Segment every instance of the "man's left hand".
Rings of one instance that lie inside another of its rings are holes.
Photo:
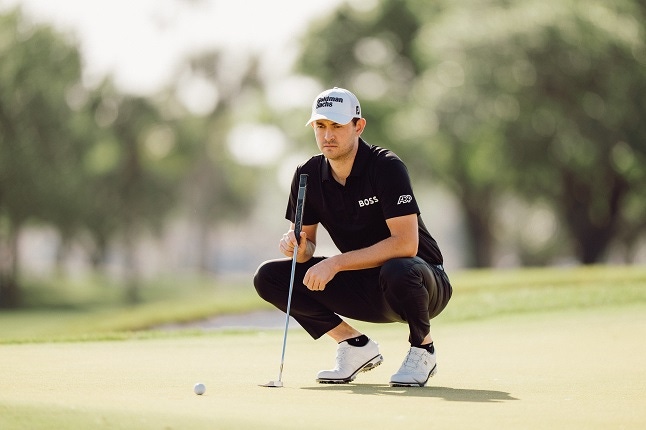
[[[331,258],[323,260],[311,267],[306,273],[303,280],[303,284],[310,290],[315,291],[322,291],[325,289],[328,282],[333,279],[337,272],[334,267],[334,264]]]

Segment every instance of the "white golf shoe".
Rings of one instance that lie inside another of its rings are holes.
[[[432,354],[423,348],[411,347],[398,372],[391,377],[390,386],[415,386],[424,387],[429,378],[437,372],[436,355],[435,353]]]
[[[379,352],[378,345],[370,339],[364,347],[358,347],[349,345],[346,341],[342,342],[338,345],[336,359],[336,368],[329,370],[323,370],[318,373],[317,382],[322,383],[348,383],[354,380],[358,373],[368,371],[381,364],[383,360],[382,356]]]

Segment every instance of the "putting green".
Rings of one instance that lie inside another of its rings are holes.
[[[335,346],[327,339],[313,341],[299,328],[290,330],[283,379],[285,388],[262,388],[257,385],[277,378],[283,330],[173,335],[148,340],[8,345],[0,345],[0,429],[120,428],[153,429],[215,428],[312,429],[346,428],[401,429],[453,428],[458,429],[571,429],[644,428],[646,424],[646,377],[644,331],[646,327],[646,304],[613,308],[511,316],[479,321],[443,324],[441,317],[434,323],[433,332],[438,350],[439,374],[424,388],[390,388],[387,383],[406,353],[406,326],[400,324],[380,325],[358,324],[365,332],[379,342],[386,362],[375,370],[360,375],[352,385],[318,385],[314,380],[317,370],[333,365]],[[191,389],[197,381],[206,383],[206,395],[196,396]]]

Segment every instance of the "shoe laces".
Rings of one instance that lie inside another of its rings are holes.
[[[340,348],[337,350],[336,361],[336,369],[341,369],[341,365],[342,365],[345,359],[345,355],[347,354],[348,350],[347,348]]]
[[[417,350],[412,347],[409,351],[402,364],[402,368],[408,368],[406,369],[417,370],[420,366],[420,364],[424,359],[425,350]]]

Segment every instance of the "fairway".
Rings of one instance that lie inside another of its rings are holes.
[[[144,340],[0,345],[0,429],[120,428],[133,429],[273,429],[385,428],[418,429],[438,428],[477,429],[570,429],[643,428],[646,424],[646,372],[643,336],[646,325],[646,306],[642,304],[621,307],[497,317],[481,321],[443,323],[441,316],[433,326],[438,353],[439,373],[425,388],[390,388],[387,383],[406,353],[406,326],[358,324],[379,343],[386,362],[379,368],[359,376],[353,385],[318,385],[314,380],[317,371],[333,365],[334,345],[327,339],[313,341],[299,328],[290,329],[282,388],[262,388],[257,385],[277,378],[283,330],[167,334]],[[206,395],[196,396],[191,389],[197,381],[206,383]]]

